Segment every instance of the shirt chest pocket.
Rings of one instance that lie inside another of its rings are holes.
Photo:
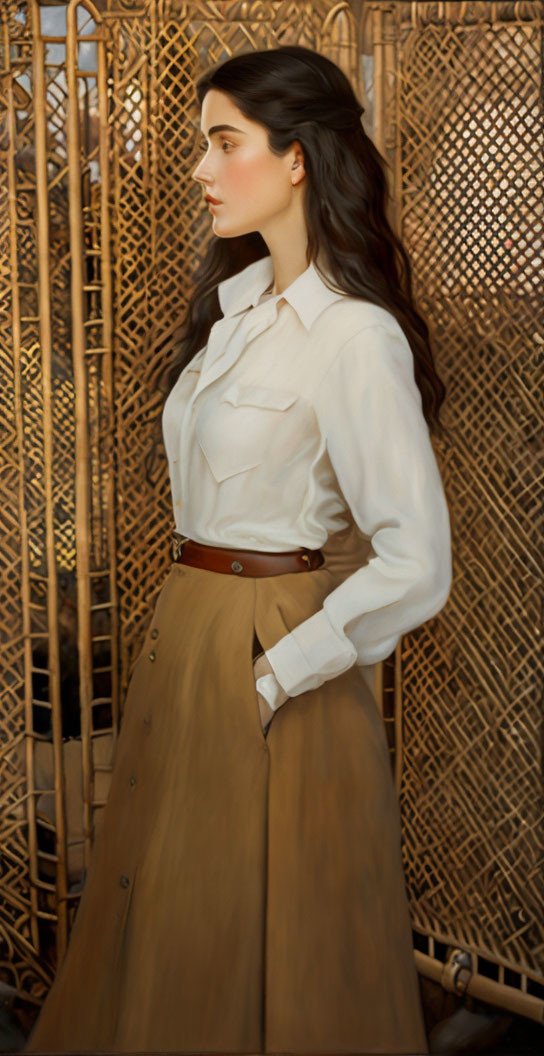
[[[298,393],[286,389],[272,388],[259,385],[234,383],[217,399],[210,399],[199,406],[195,413],[195,435],[213,475],[217,483],[262,464],[273,449],[288,442],[290,417],[297,406]]]

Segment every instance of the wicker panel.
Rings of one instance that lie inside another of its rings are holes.
[[[36,131],[31,99],[33,76],[32,27],[13,2],[4,8],[0,48],[2,133],[0,175],[1,273],[2,299],[7,309],[0,316],[2,332],[1,387],[4,469],[0,481],[4,529],[1,553],[3,590],[1,620],[4,664],[0,707],[3,804],[1,838],[3,853],[0,976],[16,992],[37,986],[45,975],[38,954],[37,908],[48,905],[45,889],[29,888],[29,853],[35,860],[37,846],[51,846],[51,827],[36,815],[31,768],[28,791],[25,769],[25,729],[31,727],[33,700],[47,701],[46,707],[35,706],[36,728],[51,730],[48,708],[53,697],[59,712],[58,686],[51,685],[49,659],[53,665],[58,657],[55,638],[56,621],[51,621],[46,602],[51,595],[54,614],[55,596],[46,561],[48,499],[45,459],[44,408],[49,399],[43,388],[40,356],[36,190],[34,151]],[[25,793],[30,829],[25,830]]]
[[[111,297],[108,293],[109,230],[104,195],[108,191],[106,143],[101,141],[103,171],[97,194],[98,146],[92,144],[97,116],[97,53],[92,38],[95,27],[83,6],[71,13],[73,27],[84,40],[66,49],[66,11],[58,7],[47,38],[41,34],[42,6],[12,3],[6,13],[2,111],[6,165],[1,168],[6,221],[2,273],[10,315],[2,359],[6,393],[5,422],[14,417],[3,445],[13,479],[6,479],[2,506],[14,540],[2,549],[11,566],[2,600],[2,625],[13,656],[1,707],[6,726],[2,779],[6,802],[3,848],[12,865],[3,879],[1,979],[17,993],[33,991],[30,1002],[44,992],[66,944],[92,842],[94,805],[104,803],[103,778],[110,768],[112,713],[116,719],[117,647],[113,545],[111,379]],[[82,187],[81,232],[69,217],[70,194]],[[74,303],[82,308],[83,342],[75,340]],[[79,52],[95,66],[90,78],[80,77]],[[73,282],[77,257],[83,263],[78,281]],[[68,120],[71,95],[74,102],[72,128]],[[78,233],[86,251],[78,255]],[[73,137],[80,126],[81,146]]]
[[[395,45],[393,86],[387,100],[387,148],[396,176],[395,195],[400,229],[412,257],[417,298],[435,328],[440,370],[449,390],[444,416],[450,439],[439,454],[451,510],[454,546],[454,587],[443,613],[403,639],[398,651],[398,712],[402,717],[402,760],[397,767],[403,822],[405,867],[415,928],[423,934],[474,954],[472,970],[484,957],[499,987],[492,997],[540,1019],[544,1007],[542,731],[541,701],[543,664],[539,635],[542,601],[542,394],[544,378],[544,315],[541,283],[543,226],[541,72],[542,4],[381,4],[377,46]]]

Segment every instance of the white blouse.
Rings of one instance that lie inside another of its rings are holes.
[[[452,580],[450,523],[448,507],[414,375],[412,351],[400,325],[389,311],[358,298],[329,291],[312,264],[280,295],[265,296],[275,274],[270,254],[219,284],[218,295],[223,317],[213,325],[207,343],[184,368],[164,404],[162,425],[169,470],[176,531],[201,543],[273,551],[323,547],[329,535],[349,525],[349,509],[361,533],[370,539],[375,555],[328,594],[322,608],[265,651],[275,675],[256,685],[270,701],[279,704],[344,672],[354,664],[371,665],[389,656],[402,635],[436,614],[446,603]]]

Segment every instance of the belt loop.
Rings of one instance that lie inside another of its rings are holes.
[[[188,541],[189,537],[185,537],[176,532],[173,532],[172,537],[172,556],[174,561],[178,560],[183,550],[184,543]]]

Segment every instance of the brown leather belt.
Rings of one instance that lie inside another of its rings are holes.
[[[251,577],[276,575],[285,573],[311,571],[320,567],[324,562],[324,556],[321,550],[311,550],[307,548],[300,548],[292,551],[272,552],[214,546],[197,542],[174,532],[172,538],[172,561],[217,572]]]

